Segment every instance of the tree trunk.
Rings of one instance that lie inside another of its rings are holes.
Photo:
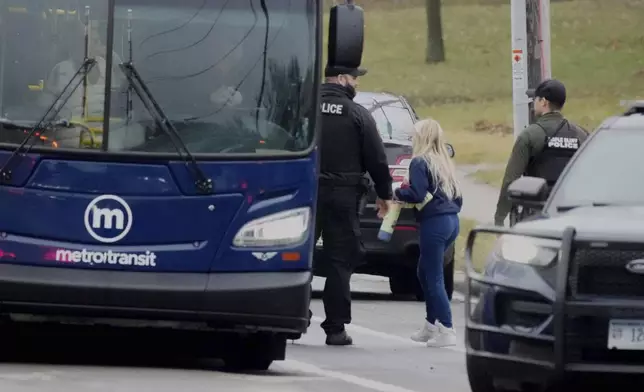
[[[428,63],[437,63],[445,61],[445,52],[443,38],[441,11],[441,0],[426,0],[427,26],[427,38],[426,61]]]

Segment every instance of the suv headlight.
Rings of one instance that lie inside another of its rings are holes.
[[[500,237],[497,249],[500,253],[501,258],[506,261],[532,265],[544,267],[550,264],[556,259],[561,243],[557,240],[543,239],[519,235],[505,234]]]
[[[303,241],[305,239],[308,232],[310,217],[310,208],[306,207],[284,211],[279,213],[269,215],[246,223],[238,232],[234,238],[233,243],[235,247],[269,247],[293,245]]]

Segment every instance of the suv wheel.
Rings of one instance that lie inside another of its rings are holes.
[[[400,296],[414,295],[418,301],[424,301],[424,294],[417,277],[415,270],[406,269],[402,269],[389,278],[390,289],[393,295]],[[454,244],[445,252],[444,267],[443,273],[444,275],[445,286],[448,298],[451,302],[454,289],[454,264],[455,253]]]
[[[405,271],[400,271],[389,278],[389,284],[391,292],[395,296],[401,296],[413,294],[414,292],[412,288],[413,286],[410,287],[410,284],[417,283],[416,275],[407,270],[403,270]]]
[[[449,264],[445,265],[443,270],[445,287],[448,298],[450,302],[452,299],[454,288],[454,264],[453,259]],[[424,294],[420,285],[416,277],[413,288],[414,287],[416,299],[419,301],[424,301]]]
[[[454,266],[455,264],[453,258],[449,264],[445,265],[443,270],[445,286],[448,298],[451,302],[452,298],[454,289]]]

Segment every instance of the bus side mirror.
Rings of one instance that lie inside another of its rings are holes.
[[[362,8],[353,4],[340,4],[332,7],[330,13],[329,22],[328,45],[327,49],[328,53],[328,64],[332,66],[341,66],[349,68],[357,68],[361,65],[364,42],[364,13]]]

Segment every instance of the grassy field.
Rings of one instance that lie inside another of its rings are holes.
[[[425,65],[426,16],[422,0],[364,0],[358,3],[365,9],[366,27],[365,51],[363,64],[370,71],[361,81],[361,90],[390,91],[407,96],[421,116],[430,116],[442,123],[456,149],[458,163],[497,163],[506,161],[512,142],[510,10],[508,1],[486,0],[445,1],[443,9],[443,20],[447,62],[436,65]],[[569,99],[565,112],[570,119],[589,129],[595,128],[604,118],[621,110],[620,99],[644,98],[644,29],[640,26],[644,16],[644,0],[573,0],[552,3],[552,58],[553,76],[563,81],[569,89]],[[479,5],[492,2],[496,5]]]
[[[472,259],[475,269],[480,272],[482,271],[485,265],[486,259],[492,250],[496,241],[496,236],[484,233],[476,236],[473,248],[473,255]],[[468,236],[470,232],[478,223],[473,220],[460,217],[460,232],[455,244],[456,250],[455,259],[455,263],[456,270],[465,271],[465,249]]]
[[[491,169],[489,170],[480,170],[472,174],[471,177],[480,182],[499,188],[501,187],[503,176],[506,169]]]

